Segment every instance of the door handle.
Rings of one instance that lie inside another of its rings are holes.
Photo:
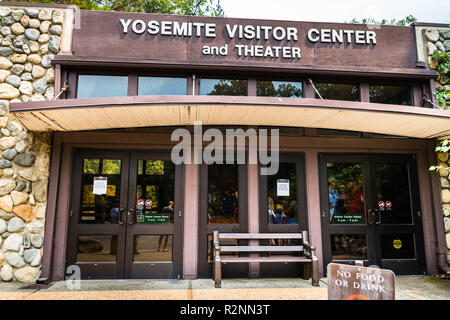
[[[134,210],[135,209],[131,208],[128,210],[127,217],[127,223],[130,225],[134,224]]]
[[[126,223],[122,221],[122,214],[124,210],[125,212],[125,209],[124,208],[120,208],[118,214],[118,222],[120,225],[124,225]]]
[[[372,209],[368,209],[367,214],[367,223],[371,225],[373,224],[371,219],[372,213]]]
[[[378,209],[373,210],[376,212],[378,212],[378,221],[374,223],[377,225],[381,224],[381,211]]]

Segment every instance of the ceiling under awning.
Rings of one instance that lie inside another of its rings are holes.
[[[450,110],[445,110],[405,106],[331,100],[249,97],[184,96],[142,96],[134,97],[59,100],[42,102],[12,103],[10,107],[10,113],[30,131],[73,131],[120,128],[160,126],[178,126],[193,125],[195,121],[201,121],[203,125],[248,125],[301,127],[359,131],[419,138],[442,138],[450,136]]]

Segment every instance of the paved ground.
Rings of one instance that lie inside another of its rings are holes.
[[[224,279],[221,288],[216,290],[212,279],[184,280],[101,280],[81,281],[79,289],[69,289],[64,281],[54,283],[45,288],[25,289],[26,285],[17,282],[5,283],[0,283],[0,300],[76,300],[80,299],[99,300],[243,300],[247,299],[256,300],[327,300],[327,295],[326,277],[320,281],[320,287],[312,287],[311,282],[299,279]],[[429,277],[419,276],[396,276],[396,300],[450,300],[450,280],[434,280]]]

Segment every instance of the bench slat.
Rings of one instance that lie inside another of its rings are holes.
[[[285,233],[281,234],[277,233],[219,233],[219,239],[302,239],[303,235],[300,233]]]
[[[221,246],[220,249],[221,252],[279,252],[304,251],[302,246]]]
[[[279,258],[269,257],[241,257],[237,258],[221,258],[221,262],[224,263],[240,263],[261,262],[276,262],[280,263],[287,262],[285,263],[296,262],[302,263],[305,262],[311,262],[311,259],[310,259],[303,257],[283,257]]]

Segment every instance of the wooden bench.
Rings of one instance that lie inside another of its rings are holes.
[[[312,286],[319,286],[319,279],[318,260],[315,254],[315,246],[310,245],[308,241],[308,234],[306,230],[301,233],[219,233],[219,231],[214,231],[213,235],[214,255],[214,279],[216,289],[221,287],[222,274],[221,263],[250,263],[254,262],[261,263],[271,262],[286,263],[306,263],[304,278],[307,279],[312,278]],[[281,246],[277,245],[253,245],[221,246],[221,239],[238,240],[269,240],[273,239],[282,240],[300,240],[300,245],[285,245]],[[300,253],[300,256],[281,257],[283,256],[255,257],[222,257],[220,253],[228,253],[231,252],[246,252],[250,253],[277,252],[291,252]]]

